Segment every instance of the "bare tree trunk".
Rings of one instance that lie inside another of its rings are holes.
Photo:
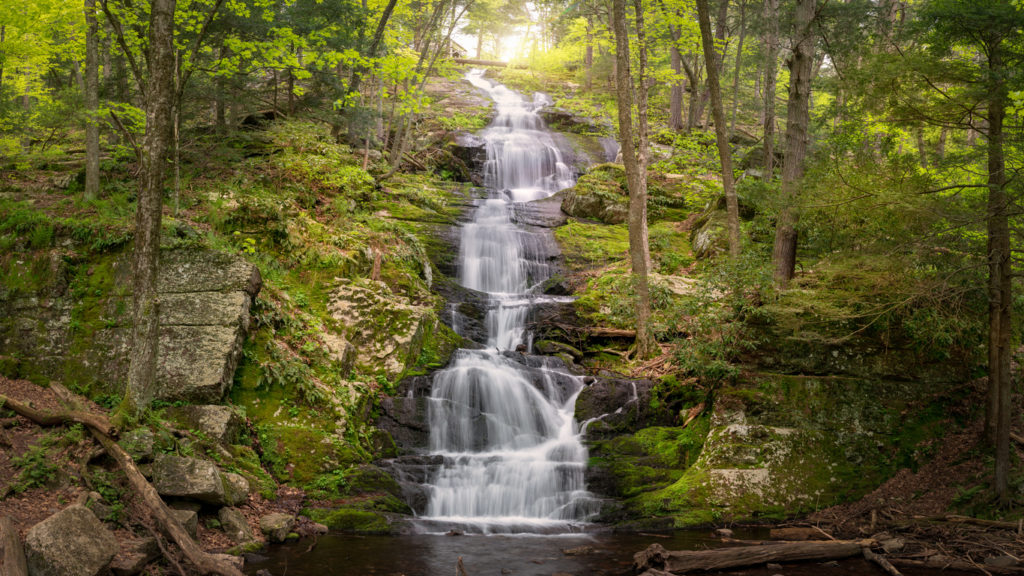
[[[714,118],[716,138],[722,167],[722,179],[727,207],[727,221],[730,253],[733,258],[739,256],[741,250],[739,225],[738,204],[733,177],[731,155],[726,128],[719,79],[719,69],[717,60],[717,52],[714,48],[714,41],[711,34],[710,12],[707,0],[697,0],[696,3],[708,78],[708,86]]]
[[[915,132],[916,140],[919,156],[919,160],[922,168],[927,169],[929,165],[927,151],[925,144],[923,128],[918,127]]]
[[[642,173],[643,151],[638,151],[634,142],[635,134],[632,123],[633,99],[633,83],[630,70],[630,51],[624,0],[613,0],[612,21],[616,42],[616,83],[619,132],[630,197],[628,223],[633,286],[635,294],[634,305],[637,329],[636,343],[638,356],[642,358],[650,357],[657,348],[650,325],[650,302],[648,276],[649,253],[646,214],[646,178]]]
[[[99,173],[99,159],[100,153],[98,109],[99,105],[99,84],[98,29],[95,0],[84,0],[84,9],[86,25],[85,89],[86,118],[85,135],[85,142],[86,154],[84,195],[86,199],[93,199],[98,196],[100,184]]]
[[[215,79],[215,128],[217,132],[222,134],[227,131],[225,94],[226,88],[226,82],[219,74]],[[218,60],[223,60],[226,56],[227,50],[222,42],[218,49]]]
[[[593,26],[592,19],[589,15],[587,19],[586,44],[586,48],[584,61],[585,65],[585,88],[588,92],[592,90],[593,62]]]
[[[685,127],[682,114],[684,83],[679,77],[682,72],[682,56],[679,50],[678,43],[680,36],[680,32],[675,26],[671,26],[670,31],[672,42],[670,49],[670,61],[673,74],[676,79],[673,83],[671,89],[669,123],[669,129],[675,131],[682,131]]]
[[[1008,94],[1005,82],[1002,78],[1003,64],[1000,51],[996,48],[989,53],[989,69],[995,84],[989,90],[987,126],[988,144],[988,251],[989,273],[988,288],[989,310],[989,401],[986,430],[990,439],[994,440],[995,450],[994,488],[1001,505],[1008,505],[1010,501],[1008,479],[1010,471],[1011,388],[1012,384],[1010,365],[1012,352],[1010,344],[1011,328],[1012,268],[1010,234],[1008,222],[1009,198],[1006,189],[1003,125]]]
[[[149,77],[146,102],[146,130],[143,142],[143,159],[136,213],[132,268],[133,290],[133,335],[127,388],[122,405],[121,415],[129,419],[137,418],[148,406],[155,393],[159,330],[159,300],[157,290],[157,280],[163,196],[167,154],[172,134],[174,97],[174,20],[175,0],[152,0],[149,33]]]
[[[763,126],[763,140],[765,163],[765,170],[764,179],[769,182],[774,176],[775,105],[778,41],[778,0],[764,0],[764,19],[766,23],[765,42],[766,51]]]
[[[746,1],[740,3],[740,25],[739,37],[735,61],[732,91],[732,110],[729,131],[730,138],[735,132],[735,126],[738,107],[738,99],[739,81],[742,59],[743,48],[746,31],[746,24],[745,20],[746,10]]]
[[[797,235],[795,228],[798,218],[795,205],[798,189],[804,170],[804,161],[809,133],[810,84],[814,61],[814,40],[811,28],[815,12],[815,0],[796,0],[792,58],[790,62],[790,84],[787,111],[786,152],[782,169],[781,208],[776,225],[776,234],[772,257],[775,283],[780,288],[785,289],[795,270]]]
[[[945,151],[946,141],[948,133],[948,129],[946,127],[942,127],[939,136],[937,146],[937,155],[939,159],[945,159]]]
[[[0,97],[2,97],[3,83],[4,70],[2,62],[0,59]],[[6,25],[0,25],[0,43],[5,42],[6,38]]]

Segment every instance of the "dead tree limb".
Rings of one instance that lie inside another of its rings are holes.
[[[54,413],[44,412],[0,394],[0,407],[6,407],[42,426],[52,426],[69,423],[79,423],[100,431],[107,436],[117,437],[117,429],[103,416],[81,411],[63,411]]]
[[[18,531],[10,517],[2,516],[0,520],[0,574],[7,576],[28,576],[26,560]]]
[[[675,574],[684,574],[696,571],[712,571],[759,565],[771,562],[792,562],[814,560],[818,561],[842,559],[862,554],[862,548],[868,547],[875,542],[871,540],[861,541],[824,541],[788,542],[751,546],[692,551],[668,551],[659,544],[653,544],[645,550],[634,555],[634,567],[638,573],[652,569],[665,571]]]
[[[891,576],[902,576],[902,573],[897,569],[883,556],[874,552],[868,547],[863,547],[863,554],[864,558],[882,568],[885,572]]]

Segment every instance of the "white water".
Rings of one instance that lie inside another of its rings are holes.
[[[466,80],[486,92],[496,103],[497,117],[480,135],[487,143],[485,182],[489,197],[479,203],[472,222],[462,226],[459,283],[490,296],[486,320],[487,350],[460,350],[449,367],[435,375],[429,404],[430,452],[443,457],[444,463],[429,484],[429,499],[425,517],[442,526],[486,532],[570,531],[596,512],[595,501],[585,488],[584,477],[587,455],[573,416],[575,400],[582,385],[581,379],[564,371],[555,361],[542,361],[531,369],[501,352],[529,345],[527,322],[532,305],[544,298],[529,291],[549,277],[543,236],[518,227],[512,220],[513,203],[541,199],[573,184],[574,177],[536,111],[544,102],[539,95],[530,102],[501,85],[491,83],[474,70]]]

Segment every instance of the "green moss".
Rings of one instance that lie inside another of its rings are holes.
[[[567,224],[555,230],[555,236],[561,246],[568,266],[574,270],[593,269],[615,262],[624,261],[628,255],[629,244],[627,227],[623,224],[617,225],[608,225],[586,222],[570,218]]]
[[[314,522],[326,525],[333,530],[361,534],[388,534],[390,530],[390,525],[387,518],[382,514],[374,511],[345,508],[333,509],[311,508],[304,509],[302,513],[307,516]]]

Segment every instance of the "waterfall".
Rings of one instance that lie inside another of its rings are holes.
[[[458,282],[488,295],[485,350],[458,350],[449,366],[435,375],[428,407],[430,452],[444,461],[429,482],[425,520],[436,525],[485,532],[571,531],[596,513],[596,502],[586,490],[584,480],[587,455],[572,413],[583,380],[554,360],[509,352],[529,346],[527,322],[532,307],[546,298],[531,291],[550,276],[544,243],[540,233],[517,226],[512,218],[514,203],[544,198],[575,183],[573,174],[536,110],[546,103],[539,94],[531,101],[473,71],[466,76],[470,83],[486,92],[495,101],[497,116],[480,135],[486,142],[485,186],[489,197],[477,203],[472,222],[462,225]]]

